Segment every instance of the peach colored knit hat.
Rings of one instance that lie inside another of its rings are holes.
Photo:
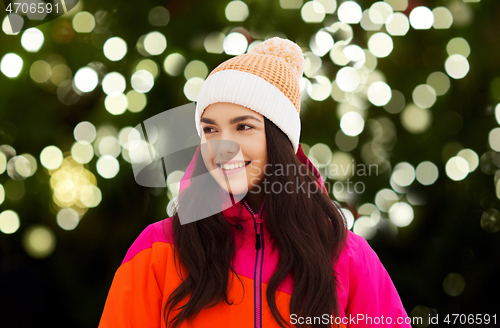
[[[205,108],[214,103],[223,102],[238,104],[253,110],[269,119],[287,135],[293,145],[295,154],[298,150],[301,127],[300,118],[300,109],[301,99],[299,82],[303,72],[304,60],[301,48],[295,43],[287,39],[273,37],[259,44],[248,53],[231,58],[222,63],[212,71],[202,85],[197,98],[195,120],[198,134],[201,138],[201,129],[200,120]]]

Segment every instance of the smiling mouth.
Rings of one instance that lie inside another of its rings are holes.
[[[228,171],[237,169],[248,166],[251,162],[252,161],[241,161],[243,162],[232,164],[216,164],[217,166],[218,167],[224,170],[226,170]]]

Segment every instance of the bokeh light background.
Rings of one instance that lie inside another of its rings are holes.
[[[135,184],[129,152],[139,138],[133,127],[153,115],[196,100],[200,86],[211,70],[227,58],[248,52],[260,42],[274,36],[289,38],[301,46],[305,56],[304,75],[300,82],[302,97],[302,147],[330,185],[332,201],[339,202],[352,230],[368,240],[391,275],[409,316],[497,313],[499,308],[500,234],[500,6],[497,0],[388,0],[384,1],[296,0],[199,1],[189,0],[130,2],[84,0],[63,16],[36,27],[13,34],[2,3],[0,50],[0,327],[31,327],[44,324],[54,327],[96,327],[113,277],[130,244],[148,224],[169,217],[182,171],[168,172],[168,188],[146,188]],[[44,18],[24,13],[10,18],[24,21]]]

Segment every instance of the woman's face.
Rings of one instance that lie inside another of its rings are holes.
[[[261,114],[242,106],[230,103],[215,103],[208,106],[201,117],[202,143],[202,156],[207,169],[220,186],[227,192],[236,195],[245,194],[261,182],[264,176],[264,169],[267,162],[267,149],[264,118]]]

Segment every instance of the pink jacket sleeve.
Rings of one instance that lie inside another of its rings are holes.
[[[411,328],[410,319],[407,315],[397,291],[387,271],[374,251],[364,238],[353,233],[349,233],[349,238],[354,239],[353,256],[349,260],[349,279],[348,300],[346,306],[345,313],[348,320],[347,325],[348,328],[360,327]]]

